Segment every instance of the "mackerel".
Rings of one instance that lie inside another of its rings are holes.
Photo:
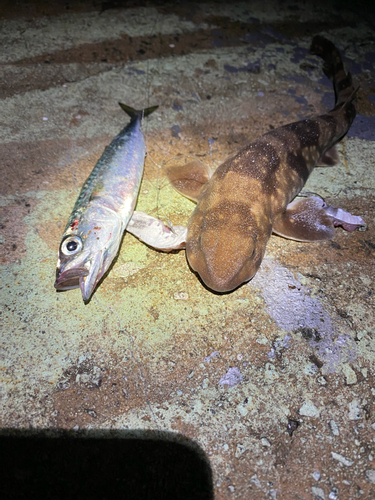
[[[67,224],[60,245],[57,265],[55,286],[56,290],[67,290],[80,287],[84,302],[88,301],[98,283],[109,268],[118,251],[124,232],[134,211],[143,174],[146,146],[141,127],[142,118],[151,114],[159,106],[155,106],[142,110],[136,110],[119,102],[121,107],[131,118],[130,122],[113,140],[106,148],[83,186]]]

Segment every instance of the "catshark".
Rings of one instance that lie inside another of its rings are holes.
[[[178,227],[180,238],[175,247],[180,249],[185,238],[186,254],[189,265],[200,277],[206,286],[215,292],[229,292],[251,279],[259,268],[272,232],[284,237],[300,241],[319,241],[333,238],[335,225],[341,225],[348,231],[365,224],[362,219],[341,210],[326,206],[322,200],[316,197],[296,198],[316,165],[333,165],[339,161],[335,146],[347,133],[356,115],[356,93],[350,73],[345,71],[340,53],[333,43],[321,36],[315,36],[312,41],[310,52],[321,57],[324,62],[323,71],[332,80],[335,94],[335,107],[326,114],[315,116],[274,129],[244,147],[221,164],[211,176],[210,169],[195,161],[180,167],[167,168],[167,177],[177,191],[195,201],[197,205],[188,222],[187,234],[183,234]],[[137,234],[137,221],[128,225],[128,230],[151,246],[163,248],[153,241],[151,226],[158,227],[149,217],[150,231]],[[159,227],[159,233],[169,235],[168,229]],[[148,225],[143,218],[143,230]]]

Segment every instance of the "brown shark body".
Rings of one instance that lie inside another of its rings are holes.
[[[185,247],[188,262],[193,270],[197,272],[207,287],[218,292],[229,292],[252,278],[260,267],[271,232],[300,241],[314,241],[331,239],[334,235],[334,226],[340,225],[349,232],[365,224],[360,217],[325,204],[323,200],[314,196],[307,198],[296,198],[316,165],[334,165],[338,159],[335,146],[347,133],[356,115],[356,91],[353,86],[350,73],[345,72],[340,55],[334,44],[319,35],[312,40],[311,53],[319,55],[324,61],[324,72],[333,82],[336,100],[335,106],[330,112],[274,129],[243,148],[219,166],[213,175],[209,168],[196,161],[180,167],[167,168],[168,179],[177,191],[198,203],[189,220],[187,230],[179,226],[172,230],[156,219],[145,214],[137,215],[128,227],[129,231],[150,246],[166,251]]]
[[[197,272],[207,287],[218,292],[231,291],[254,276],[262,261],[268,240],[272,232],[301,241],[313,241],[331,239],[334,234],[334,225],[332,220],[314,198],[304,198],[292,202],[304,185],[316,165],[333,165],[338,160],[334,147],[347,133],[356,115],[356,94],[350,73],[345,72],[340,54],[333,43],[320,36],[314,36],[310,51],[324,59],[324,72],[333,82],[336,100],[335,107],[326,114],[289,124],[273,130],[246,146],[219,166],[210,179],[207,170],[202,172],[196,162],[180,167],[171,167],[167,172],[170,181],[179,192],[197,201],[197,205],[188,223],[186,246],[187,259],[192,269]]]

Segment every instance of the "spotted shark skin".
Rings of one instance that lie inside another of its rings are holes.
[[[186,254],[189,265],[196,272],[207,287],[216,292],[229,292],[251,279],[260,267],[271,232],[300,241],[314,241],[332,239],[337,221],[327,211],[316,197],[295,199],[316,165],[334,165],[339,160],[334,146],[346,135],[356,115],[356,90],[353,86],[351,75],[345,71],[340,54],[334,44],[321,36],[314,36],[310,51],[324,60],[323,71],[332,80],[335,93],[335,107],[326,114],[309,118],[274,129],[244,147],[221,164],[212,175],[208,169],[195,162],[179,167],[170,167],[167,171],[167,176],[174,187],[182,194],[196,201],[197,205],[188,222],[186,241]],[[357,223],[350,230],[365,223],[358,217]]]

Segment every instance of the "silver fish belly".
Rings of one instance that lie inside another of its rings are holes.
[[[110,266],[118,251],[125,230],[134,210],[143,174],[146,146],[141,127],[142,118],[152,113],[158,106],[139,111],[120,103],[121,108],[132,118],[130,122],[114,139],[106,148],[82,188],[64,232],[60,246],[56,274],[55,289],[60,290],[67,290],[80,287],[84,302],[89,299],[98,283]]]

